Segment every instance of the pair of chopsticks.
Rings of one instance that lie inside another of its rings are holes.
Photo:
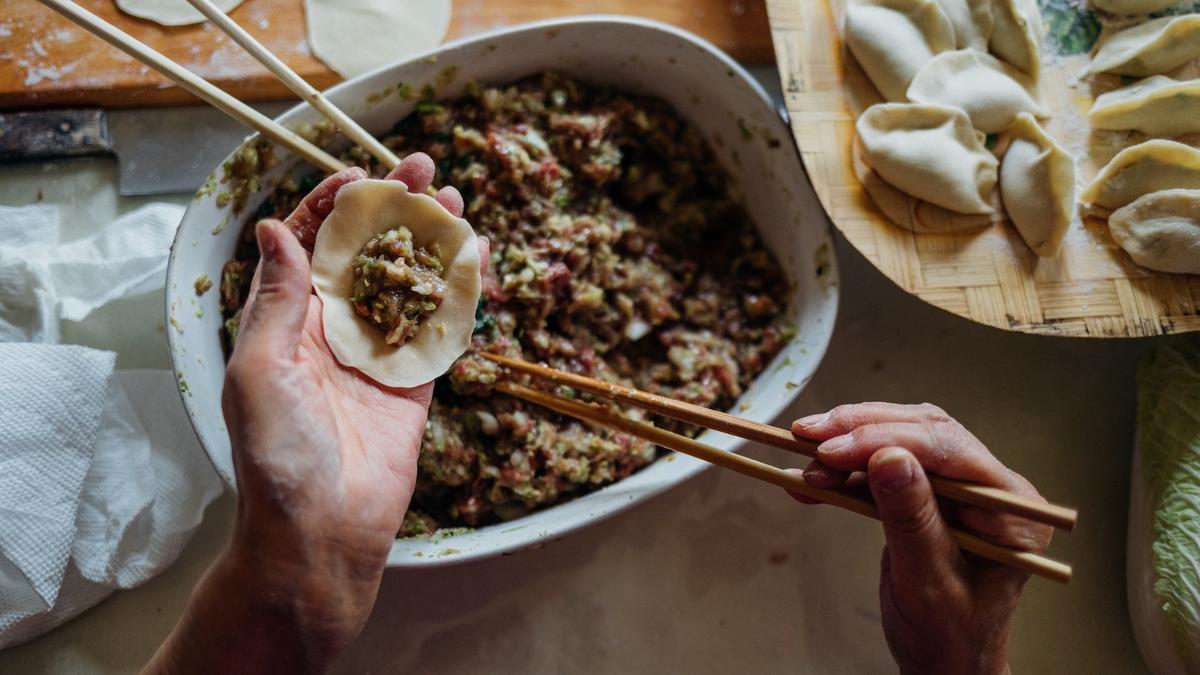
[[[718,450],[690,438],[646,423],[628,419],[606,408],[580,401],[562,398],[508,381],[500,381],[494,386],[501,392],[583,420],[617,429],[664,447],[784,488],[793,492],[876,519],[879,515],[872,501],[838,490],[821,489],[809,485],[800,474],[787,471],[744,456]],[[542,378],[556,384],[573,387],[607,399],[631,405],[670,418],[812,457],[816,456],[817,443],[796,437],[788,430],[754,422],[685,402],[495,354],[481,352],[480,356],[514,371]],[[930,475],[929,480],[936,494],[962,503],[1014,515],[1070,531],[1076,523],[1078,513],[1071,508],[1036,501],[994,488]],[[1062,583],[1070,581],[1072,571],[1069,565],[1040,555],[994,544],[969,533],[952,528],[952,535],[962,550]]]
[[[157,71],[209,104],[251,127],[329,174],[347,168],[344,163],[287,128],[275,122],[206,80],[196,75],[70,0],[39,0],[44,4],[114,46]],[[251,54],[292,91],[332,122],[338,130],[367,150],[390,170],[401,162],[396,155],[339,109],[209,0],[188,0],[193,6]]]

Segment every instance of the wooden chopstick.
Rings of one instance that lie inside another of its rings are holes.
[[[620,401],[677,420],[726,433],[811,457],[816,457],[817,442],[798,438],[788,430],[747,420],[719,411],[612,383],[602,381],[495,354],[479,353],[483,357],[513,370],[541,377],[555,383],[574,387],[610,399]],[[1077,520],[1077,511],[1063,506],[1035,501],[1000,489],[927,474],[932,487],[937,494],[965,504],[1014,515],[1069,531],[1073,529]]]
[[[223,112],[255,129],[324,171],[334,173],[347,167],[344,163],[306,140],[291,130],[279,124],[200,77],[189,71],[92,13],[69,0],[38,0],[102,39],[164,75],[185,89]]]
[[[400,162],[400,158],[312,86],[213,3],[209,0],[188,0],[188,2],[249,53],[272,73],[286,86],[334,124],[337,129],[369,152],[389,169],[394,169]]]
[[[495,386],[498,391],[586,421],[621,430],[659,445],[811,498],[875,519],[879,517],[875,504],[842,491],[817,488],[808,484],[799,472],[791,472],[733,453],[721,451],[684,436],[641,422],[628,419],[596,405],[564,399],[507,381],[500,381]],[[960,548],[985,558],[1065,584],[1070,580],[1073,571],[1069,565],[1034,553],[1000,546],[963,531],[951,528],[951,534]]]

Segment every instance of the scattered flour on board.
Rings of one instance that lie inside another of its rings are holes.
[[[5,38],[10,37],[13,35],[11,22],[7,21],[0,24],[0,38]]]
[[[31,40],[30,45],[31,50],[37,55],[43,57],[49,56],[49,54],[45,48],[41,44],[38,39],[35,38]]]
[[[60,80],[63,76],[72,72],[77,68],[78,62],[60,66],[42,66],[32,65],[25,61],[18,61],[18,65],[26,68],[26,77],[24,81],[24,86],[33,86],[45,81],[55,81]]]
[[[67,29],[61,29],[54,32],[53,36],[58,42],[67,43],[73,42],[77,39],[78,34],[71,30]]]

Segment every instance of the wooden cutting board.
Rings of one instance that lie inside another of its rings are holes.
[[[71,105],[126,107],[189,103],[195,100],[162,77],[33,0],[0,0],[0,109]],[[635,15],[674,24],[705,37],[742,61],[769,62],[773,56],[763,0],[453,0],[453,15],[448,40],[512,24],[573,14],[604,13]],[[293,98],[260,65],[209,24],[170,28],[122,14],[111,0],[78,0],[79,4],[245,101]],[[302,0],[246,0],[231,16],[319,89],[335,84],[340,78],[314,58],[308,48]]]
[[[1058,258],[1036,258],[1008,221],[969,231],[915,234],[885,219],[856,176],[852,145],[856,116],[881,98],[851,54],[842,45],[839,29],[847,0],[768,0],[767,5],[787,108],[808,175],[826,211],[847,240],[886,276],[911,294],[950,312],[993,327],[1035,334],[1105,338],[1149,336],[1200,330],[1200,276],[1160,273],[1137,266],[1113,240],[1104,219],[1088,216],[1073,222]],[[1081,3],[1070,0],[1041,0],[1039,4],[1048,33],[1042,53],[1041,100],[1053,113],[1045,123],[1047,131],[1075,155],[1080,186],[1088,183],[1115,152],[1145,138],[1091,130],[1085,117],[1096,94],[1121,85],[1120,79],[1083,81],[1079,76],[1100,33],[1099,19]]]

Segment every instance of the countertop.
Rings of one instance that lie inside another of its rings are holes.
[[[640,507],[545,547],[500,559],[423,572],[387,573],[374,613],[362,635],[334,669],[340,673],[766,672],[869,673],[894,671],[880,628],[877,589],[882,533],[876,524],[826,507],[802,507],[778,491],[736,475],[714,469]],[[1124,551],[1129,462],[1133,436],[1135,367],[1149,340],[1099,341],[1025,336],[988,328],[952,316],[902,292],[839,239],[842,305],[832,344],[817,376],[782,421],[856,400],[930,401],[947,409],[1049,497],[1081,509],[1078,531],[1057,537],[1050,552],[1075,564],[1075,579],[1067,587],[1034,578],[1021,601],[1011,649],[1014,673],[1147,672],[1134,643],[1124,597]],[[0,673],[128,673],[142,666],[175,622],[200,574],[222,546],[232,520],[233,502],[227,494],[212,505],[195,537],[174,567],[137,590],[120,592],[68,624],[28,644],[0,652]],[[66,205],[69,234],[78,235],[145,201],[116,198],[114,164],[104,159],[55,166],[0,169],[0,204],[13,205],[43,200]],[[106,309],[88,326],[67,326],[68,339],[120,351],[119,367],[165,367],[161,293],[151,293]],[[751,447],[750,454],[784,465],[796,459],[783,452]]]

